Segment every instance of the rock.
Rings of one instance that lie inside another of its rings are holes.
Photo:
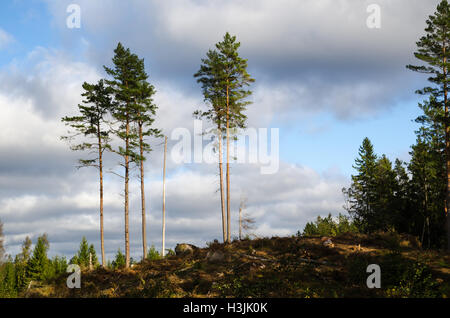
[[[180,243],[182,244],[177,244],[175,248],[175,252],[177,256],[180,255],[189,255],[193,254],[194,250],[198,248],[197,247],[193,245],[185,243]]]
[[[334,245],[331,239],[328,238],[328,239],[322,242],[323,246],[332,248],[333,246],[334,248]]]
[[[225,259],[225,255],[223,252],[216,250],[218,251],[209,251],[206,256],[206,260],[209,262],[215,263],[216,262],[220,262],[224,260]]]

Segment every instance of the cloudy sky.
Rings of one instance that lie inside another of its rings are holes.
[[[119,41],[145,60],[150,81],[157,89],[155,101],[159,107],[155,124],[168,136],[177,128],[193,129],[192,111],[203,107],[201,91],[193,76],[206,52],[228,32],[235,34],[241,43],[240,54],[248,60],[248,71],[256,80],[247,114],[249,127],[258,128],[279,128],[279,170],[273,174],[261,174],[260,164],[233,164],[231,182],[232,204],[232,234],[237,235],[237,211],[241,195],[248,198],[247,212],[256,219],[255,234],[262,236],[293,234],[319,215],[344,212],[341,188],[348,185],[359,146],[366,135],[373,141],[377,153],[408,161],[409,146],[415,142],[413,119],[419,114],[415,92],[424,82],[425,78],[406,70],[405,65],[414,62],[415,43],[422,34],[427,16],[433,13],[438,1],[408,0],[240,0],[94,1],[90,0],[67,1],[9,0],[0,3],[0,219],[4,224],[7,252],[15,255],[27,234],[34,240],[40,233],[48,233],[51,245],[50,254],[62,254],[72,257],[83,235],[99,249],[97,171],[89,169],[76,170],[77,154],[58,138],[67,131],[60,119],[63,115],[75,115],[83,81],[94,82],[105,76],[102,65],[111,65],[113,50]],[[169,155],[167,187],[167,246],[173,248],[178,241],[200,245],[221,237],[220,208],[216,165],[204,163],[177,164]],[[149,243],[161,248],[161,209],[163,148],[160,141],[153,141],[154,151],[150,154],[146,169],[146,180]],[[124,245],[122,180],[111,174],[105,179],[105,227],[106,251],[109,258]],[[141,253],[139,188],[135,177],[131,189],[131,255],[139,259]],[[81,12],[81,28],[67,28],[68,6],[73,3],[79,5]],[[366,9],[373,2],[381,8],[381,28],[368,28],[366,21],[370,14]],[[108,155],[108,168],[117,170],[120,158]],[[177,141],[169,140],[169,152]]]

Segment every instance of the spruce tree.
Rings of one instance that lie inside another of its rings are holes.
[[[378,230],[386,231],[395,229],[394,223],[397,218],[398,211],[394,210],[395,203],[396,175],[392,167],[391,161],[383,154],[377,161],[375,171],[375,188],[373,210],[374,208],[374,217],[372,226]]]
[[[405,167],[405,163],[396,158],[394,167],[393,172],[395,176],[394,193],[394,201],[392,205],[392,209],[397,212],[394,220],[393,221],[393,226],[397,232],[402,233],[409,233],[409,213],[411,210],[411,201],[409,196],[410,186],[410,179],[407,171]]]
[[[18,289],[21,290],[25,288],[28,284],[27,267],[31,252],[31,247],[32,243],[31,239],[27,236],[22,244],[22,248],[21,253],[16,255],[14,263],[16,271],[16,284]]]
[[[89,266],[89,245],[87,239],[83,236],[81,241],[80,244],[79,249],[76,255],[71,261],[72,264],[76,264],[82,266],[86,268]]]
[[[27,273],[27,277],[32,280],[36,280],[41,281],[47,277],[47,273],[49,264],[49,259],[48,261],[47,253],[49,248],[49,244],[48,239],[46,234],[42,235],[43,236],[38,237],[36,245],[33,251],[33,255],[28,262],[26,271]]]
[[[410,192],[409,197],[412,202],[412,208],[409,212],[410,228],[410,232],[419,237],[424,247],[438,246],[441,245],[441,239],[444,235],[445,231],[441,224],[445,221],[445,215],[441,212],[445,207],[446,179],[445,166],[445,160],[440,152],[436,152],[429,140],[419,134],[416,144],[412,146],[411,156],[411,160],[408,167],[412,177],[410,184]]]
[[[55,256],[50,260],[50,264],[53,277],[56,277],[62,274],[65,274],[68,266],[67,261],[65,257]]]
[[[375,228],[375,211],[374,206],[375,200],[376,178],[377,157],[373,150],[373,146],[370,140],[366,137],[359,149],[359,156],[355,161],[355,165],[352,167],[358,172],[356,175],[352,175],[352,183],[349,189],[343,189],[344,194],[346,195],[348,200],[346,208],[349,213],[354,219],[355,223],[362,232],[372,232]]]
[[[83,159],[79,159],[80,167],[94,167],[98,169],[99,173],[100,235],[102,262],[103,266],[105,261],[104,244],[103,197],[103,158],[105,150],[111,149],[109,133],[109,129],[104,125],[108,123],[106,116],[113,106],[112,100],[110,96],[111,92],[110,88],[105,86],[102,79],[96,84],[90,84],[85,82],[83,85],[84,93],[81,95],[86,98],[82,102],[88,105],[78,105],[80,116],[66,117],[62,118],[63,122],[75,130],[75,133],[71,133],[67,136],[63,136],[62,139],[72,142],[77,137],[81,135],[85,138],[83,143],[72,145],[71,149],[77,151],[90,151],[89,154],[96,154],[93,158]]]
[[[115,269],[120,269],[126,266],[126,258],[121,251],[120,248],[119,248],[117,253],[115,257],[115,259],[112,263],[112,268]]]
[[[447,228],[447,247],[450,251],[450,149],[450,129],[448,91],[449,78],[450,34],[450,6],[447,0],[443,0],[438,5],[435,13],[426,20],[427,27],[425,29],[426,34],[420,38],[417,43],[417,50],[414,54],[424,65],[415,66],[410,64],[406,67],[417,72],[428,74],[428,81],[432,84],[417,91],[418,94],[425,95],[431,95],[434,99],[433,107],[443,112],[443,116],[435,119],[444,126],[445,137],[446,182],[447,186],[445,202],[445,209],[441,213],[446,214]]]
[[[88,264],[93,266],[94,268],[98,266],[98,260],[95,249],[93,244],[91,244],[88,251],[89,257]]]
[[[15,267],[12,261],[11,257],[8,257],[3,265],[0,265],[0,298],[8,298],[17,297],[18,291],[16,283],[15,274]]]

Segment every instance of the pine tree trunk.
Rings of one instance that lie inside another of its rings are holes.
[[[147,258],[146,257],[147,251],[146,229],[146,218],[145,199],[144,178],[144,163],[142,159],[144,154],[143,145],[142,123],[139,126],[140,152],[140,157],[141,155],[140,165],[140,170],[141,192],[141,197],[142,219],[142,233],[143,255],[143,259]]]
[[[130,261],[130,257],[129,234],[129,158],[128,154],[129,150],[129,125],[130,125],[128,116],[127,115],[126,124],[126,136],[125,141],[126,145],[125,164],[125,217],[125,258],[126,258],[125,267],[129,269]]]
[[[444,79],[444,108],[445,114],[444,118],[445,128],[446,155],[447,182],[446,204],[447,210],[446,208],[447,234],[447,248],[450,252],[450,212],[449,214],[450,208],[450,127],[448,123],[449,119],[448,115],[448,100],[447,77],[447,69],[445,64],[447,63],[446,54],[446,48],[445,41],[443,47],[444,59],[443,57],[444,65],[443,71]]]
[[[103,212],[103,165],[102,150],[103,152],[101,138],[100,134],[98,135],[99,157],[99,171],[100,187],[99,191],[100,199],[100,235],[101,249],[102,263],[102,267],[105,267],[105,261],[104,240],[104,233]],[[100,131],[100,127],[98,125],[98,131]]]
[[[165,183],[166,167],[166,163],[167,143],[167,136],[165,136],[164,154],[163,173],[163,206],[162,211],[163,209],[162,228],[162,250],[161,252],[163,258],[165,255]]]
[[[222,220],[223,240],[223,242],[226,242],[227,238],[226,221],[225,209],[224,198],[223,177],[223,163],[222,142],[222,132],[221,130],[222,128],[219,124],[219,133],[218,131],[219,137],[219,161],[220,181],[220,188],[221,202]]]
[[[227,196],[227,243],[230,243],[230,211],[230,177],[229,156],[229,143],[230,145],[229,138],[229,87],[227,84],[226,93],[227,104],[226,125],[226,129],[227,137],[226,135],[227,143],[227,156],[226,168]]]

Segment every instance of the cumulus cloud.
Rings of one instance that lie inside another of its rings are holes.
[[[288,105],[271,104],[271,112],[277,112],[280,106],[289,117],[306,112],[332,111],[339,119],[350,119],[373,116],[395,106],[399,100],[407,100],[417,87],[416,76],[404,76],[407,72],[404,66],[413,61],[413,51],[418,38],[423,32],[425,18],[433,12],[438,1],[409,1],[407,7],[404,1],[380,1],[382,24],[380,29],[369,29],[366,25],[368,1],[345,0],[301,1],[284,0],[280,1],[260,0],[241,1],[237,0],[212,2],[188,0],[176,1],[134,1],[125,3],[112,0],[100,4],[92,1],[80,1],[83,24],[82,34],[90,39],[87,55],[96,66],[108,63],[114,46],[121,41],[145,58],[152,77],[160,81],[168,81],[183,91],[201,93],[192,77],[207,50],[220,40],[226,31],[236,35],[242,44],[241,51],[243,56],[249,59],[249,72],[256,78],[255,91],[265,90],[275,94],[280,90],[295,102]],[[64,39],[72,44],[78,35],[65,27],[65,11],[68,1],[49,1],[50,7]]]
[[[293,234],[304,226],[306,222],[321,214],[340,211],[344,200],[339,192],[346,178],[329,179],[305,167],[283,164],[278,174],[268,177],[260,175],[257,166],[232,166],[232,195],[232,234],[237,236],[237,228],[239,197],[244,194],[248,199],[247,211],[256,221],[256,227],[253,233],[262,236]],[[7,235],[6,244],[9,252],[17,252],[21,243],[26,235],[36,236],[44,232],[48,233],[51,241],[58,244],[52,247],[52,253],[63,253],[69,256],[74,253],[81,236],[86,236],[98,246],[98,195],[96,191],[95,173],[85,173],[83,177],[72,175],[68,177],[70,181],[60,193],[35,195],[19,193],[14,197],[9,196],[0,198],[0,216],[4,222]],[[217,190],[216,167],[210,165],[189,171],[178,169],[171,173],[166,184],[167,243],[172,249],[176,243],[186,241],[202,246],[208,241],[221,237],[220,199]],[[105,210],[105,239],[108,256],[111,258],[117,249],[123,246],[123,204],[121,194],[122,182],[111,179],[106,183]],[[162,186],[160,178],[147,179],[149,243],[159,248],[161,241],[161,196]],[[130,226],[132,255],[138,259],[140,255],[140,206],[138,185],[135,181],[131,188],[131,203]],[[55,180],[56,184],[63,185],[65,181]]]

